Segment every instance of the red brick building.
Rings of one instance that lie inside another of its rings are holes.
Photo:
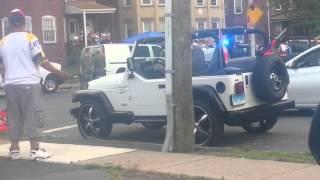
[[[52,61],[59,62],[61,63],[64,59],[65,55],[65,33],[64,26],[65,4],[65,0],[0,0],[0,18],[1,22],[0,27],[0,36],[1,38],[11,31],[8,28],[8,21],[7,17],[10,10],[17,8],[22,9],[26,15],[27,27],[26,29],[36,35],[40,40],[48,58]]]

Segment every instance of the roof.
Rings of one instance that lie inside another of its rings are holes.
[[[115,13],[116,10],[117,9],[103,4],[98,3],[94,1],[75,1],[73,2],[66,2],[66,4],[65,8],[66,14],[82,14],[83,12],[88,13],[94,14],[101,13]]]

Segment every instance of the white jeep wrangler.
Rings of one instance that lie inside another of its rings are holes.
[[[276,124],[280,111],[294,107],[294,102],[286,100],[286,92],[289,81],[288,73],[284,64],[280,59],[274,56],[247,57],[231,59],[227,65],[222,55],[222,43],[219,43],[219,30],[204,30],[193,33],[193,39],[209,37],[214,38],[217,45],[213,54],[212,60],[209,64],[205,62],[203,54],[193,53],[193,86],[195,129],[195,143],[202,145],[215,145],[221,141],[224,131],[224,124],[231,126],[240,126],[250,133],[262,133],[271,129]],[[77,119],[79,130],[84,138],[108,138],[111,132],[113,124],[120,123],[141,123],[147,128],[153,129],[160,128],[166,125],[165,75],[164,66],[164,60],[160,58],[152,59],[137,59],[133,57],[128,59],[128,69],[122,73],[102,77],[88,83],[88,89],[78,91],[73,94],[72,102],[80,102],[80,107],[71,110],[71,114]],[[261,38],[265,40],[264,34],[254,30],[248,30],[241,28],[234,29],[223,29],[222,34],[227,35],[236,35],[260,34]]]

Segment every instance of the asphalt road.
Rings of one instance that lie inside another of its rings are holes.
[[[142,149],[147,150],[160,150],[165,137],[165,129],[157,130],[150,130],[146,129],[139,124],[125,125],[115,124],[111,136],[109,140],[102,140],[98,139],[90,140],[84,140],[81,136],[76,126],[76,120],[72,118],[68,110],[79,105],[77,104],[72,104],[71,101],[72,90],[67,91],[61,91],[57,93],[44,95],[44,100],[47,122],[46,126],[44,130],[50,130],[45,135],[44,141],[49,142],[79,144],[86,144],[104,146],[110,146]],[[307,141],[309,128],[311,121],[311,114],[291,113],[291,114],[282,116],[275,127],[270,132],[259,135],[251,135],[247,133],[239,127],[225,127],[225,133],[224,140],[220,147],[238,147],[250,149],[270,151],[293,152],[308,152]]]

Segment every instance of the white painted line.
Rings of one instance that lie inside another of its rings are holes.
[[[48,130],[43,131],[44,134],[51,133],[64,130],[73,128],[77,127],[76,123],[75,125],[66,126],[58,128],[56,128]]]

